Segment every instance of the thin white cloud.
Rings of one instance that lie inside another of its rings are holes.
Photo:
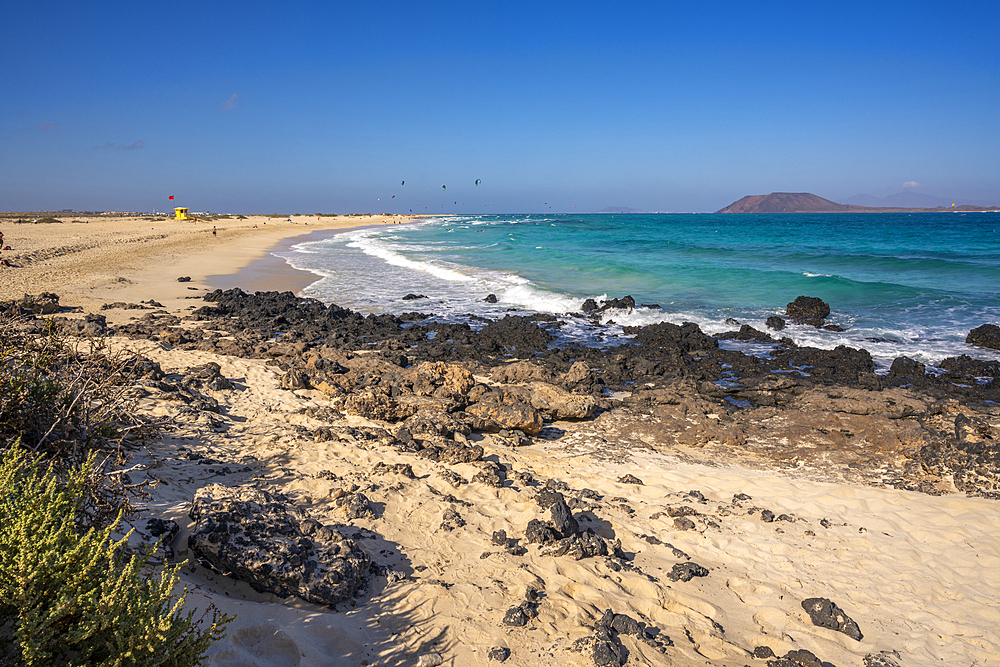
[[[98,149],[119,150],[133,150],[142,149],[144,146],[144,142],[141,140],[129,145],[118,143],[109,142],[102,146],[94,146]]]
[[[902,187],[904,189],[912,189],[922,187],[925,185],[914,181],[903,182]]]
[[[226,101],[221,104],[219,108],[223,110],[227,110],[232,109],[237,107],[238,103],[237,101],[238,95],[237,93],[232,93]]]

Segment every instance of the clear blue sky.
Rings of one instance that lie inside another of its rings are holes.
[[[837,200],[864,192],[881,196],[909,188],[938,195],[1000,201],[1000,3],[606,2],[157,2],[39,2],[4,2],[0,14],[0,210],[73,209],[149,210],[183,204],[195,210],[261,212],[449,211],[476,212],[584,211],[619,205],[649,210],[713,211],[747,194],[804,190]]]

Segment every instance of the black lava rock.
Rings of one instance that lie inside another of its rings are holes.
[[[768,667],[823,667],[822,661],[810,651],[803,649],[788,651],[784,656],[775,660],[768,660]]]
[[[524,627],[528,622],[529,618],[522,606],[518,605],[509,608],[505,614],[502,623],[507,626],[514,627]]]
[[[785,314],[793,323],[800,324],[806,324],[818,327],[824,326],[824,319],[831,313],[829,304],[816,297],[799,296],[792,302],[787,305]]]
[[[279,494],[273,494],[251,487],[226,487],[212,483],[195,492],[189,516],[197,523],[188,538],[188,547],[202,563],[234,579],[247,582],[257,591],[273,593],[281,597],[296,595],[310,602],[333,605],[348,599],[364,586],[370,573],[371,560],[354,541],[320,524]]]
[[[560,536],[552,526],[537,519],[532,519],[527,525],[525,533],[525,540],[529,543],[545,544],[559,540]]]
[[[907,357],[902,357],[897,357],[893,362],[888,373],[889,377],[900,377],[915,381],[922,380],[925,373],[925,365]]]
[[[636,620],[627,615],[621,614],[615,614],[614,618],[611,624],[612,629],[621,634],[640,636],[643,634],[643,629]]]
[[[856,622],[851,619],[846,613],[830,600],[825,598],[811,598],[803,601],[801,605],[808,613],[814,625],[831,629],[844,633],[857,641],[861,640],[863,636]]]
[[[785,327],[786,323],[782,317],[775,315],[767,318],[765,322],[766,327],[776,331],[780,331]]]
[[[708,569],[693,562],[676,563],[667,577],[674,581],[688,582],[695,577],[706,577],[709,573]]]
[[[985,324],[971,330],[966,339],[966,343],[980,347],[1000,350],[1000,326],[989,324]]]
[[[621,645],[613,641],[604,639],[599,639],[595,642],[592,657],[595,664],[599,667],[621,667],[624,663],[624,657]]]
[[[505,662],[510,657],[511,653],[510,649],[505,647],[493,647],[488,651],[487,656],[489,660],[494,660],[500,662]]]
[[[775,655],[772,649],[766,646],[756,646],[752,654],[754,658],[763,659],[774,657]]]
[[[563,537],[569,537],[575,534],[579,531],[579,526],[577,521],[573,516],[565,501],[561,500],[550,506],[550,511],[553,526],[558,533]]]

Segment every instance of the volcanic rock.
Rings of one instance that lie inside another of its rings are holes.
[[[592,396],[582,396],[570,393],[556,386],[543,382],[533,382],[528,385],[530,393],[531,405],[545,417],[551,420],[580,419],[586,419],[592,416],[597,406],[597,400]]]
[[[232,488],[210,483],[195,493],[189,516],[197,523],[188,539],[188,546],[197,557],[214,569],[238,580],[247,581],[257,592],[270,592],[283,597],[295,595],[312,602],[334,605],[355,595],[366,583],[371,560],[352,540],[331,529],[322,526],[284,498],[259,489],[244,487]]]
[[[829,305],[816,297],[799,296],[792,302],[786,305],[786,317],[796,324],[807,324],[817,327],[821,327],[824,323],[824,319],[831,313]]]
[[[493,647],[487,652],[487,657],[490,661],[495,660],[499,662],[505,662],[510,657],[511,653],[510,649],[505,647]]]
[[[851,619],[846,613],[830,600],[825,598],[811,598],[803,601],[801,605],[808,613],[814,625],[831,629],[844,633],[857,641],[861,640],[863,636],[856,622]]]
[[[805,649],[796,649],[788,652],[780,658],[768,661],[768,667],[822,667],[823,663],[815,654]]]
[[[688,582],[695,577],[706,577],[709,573],[708,569],[693,562],[676,563],[667,577],[674,581]]]
[[[512,316],[508,315],[502,319],[492,322],[479,331],[479,335],[497,343],[509,354],[520,357],[530,356],[535,352],[543,351],[547,349],[554,336],[527,317]]]
[[[12,302],[7,302],[5,305],[9,306],[13,305],[23,314],[28,314],[43,315],[55,313],[61,310],[59,303],[59,296],[53,293],[44,292],[35,296],[26,294],[19,300]]]
[[[943,360],[936,365],[941,368],[953,373],[977,377],[991,377],[996,378],[1000,377],[1000,364],[996,361],[985,361],[971,358],[967,355],[961,355],[957,357],[950,357]]]
[[[624,334],[635,334],[635,342],[641,345],[656,349],[675,348],[688,353],[701,350],[713,350],[718,348],[718,339],[703,333],[697,324],[686,322],[682,325],[678,325],[667,322],[662,322],[641,327],[624,326]]]
[[[904,356],[894,359],[888,374],[889,377],[900,377],[908,379],[912,382],[922,380],[925,373],[925,365]]]
[[[467,413],[494,423],[501,429],[515,429],[520,430],[529,435],[536,435],[541,430],[543,423],[542,415],[530,405],[517,403],[513,404],[504,404],[494,400],[483,400],[465,409]]]
[[[501,365],[491,370],[490,377],[497,382],[504,383],[515,383],[535,381],[549,381],[553,378],[551,371],[536,363],[529,361],[515,361],[510,363]]]
[[[409,405],[402,405],[394,399],[382,393],[369,390],[348,395],[344,403],[344,411],[350,414],[361,416],[369,419],[393,422],[405,419],[416,413],[416,409]]]
[[[1000,326],[989,324],[985,324],[971,330],[966,339],[966,343],[980,347],[1000,350]]]

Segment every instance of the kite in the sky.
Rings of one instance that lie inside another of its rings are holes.
[[[476,179],[475,184],[477,186],[481,183],[481,179]]]
[[[446,185],[442,185],[441,188],[442,186],[442,190],[446,190]]]
[[[405,185],[405,181],[401,181],[401,185]]]

